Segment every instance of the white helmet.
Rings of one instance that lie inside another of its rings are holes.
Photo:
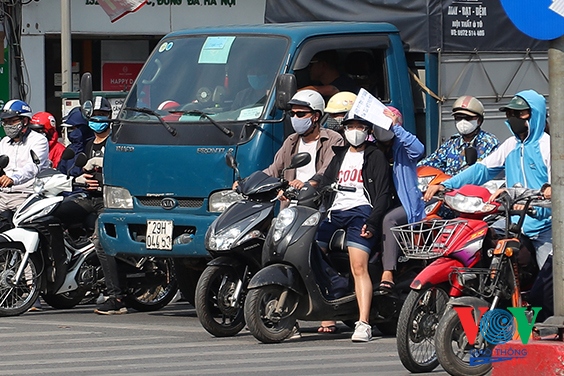
[[[357,97],[357,95],[351,92],[343,91],[344,92],[339,92],[332,96],[329,100],[326,109],[325,107],[325,112],[330,113],[345,113],[349,111],[352,107]]]
[[[310,108],[315,111],[319,111],[323,115],[324,113],[325,103],[323,98],[319,92],[312,90],[303,90],[297,92],[287,104],[294,105],[299,105],[306,106]]]

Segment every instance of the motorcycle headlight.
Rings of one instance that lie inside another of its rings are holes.
[[[437,176],[434,175],[430,176],[418,177],[418,189],[422,192],[424,193],[427,189],[430,183],[430,182]]]
[[[449,207],[459,212],[472,214],[482,212],[488,212],[492,210],[495,206],[485,203],[481,198],[477,197],[471,197],[460,194],[456,194],[452,196],[445,195],[445,201]]]
[[[296,210],[293,208],[288,208],[281,211],[275,221],[274,225],[272,239],[273,237],[274,242],[277,242],[285,236],[286,236],[290,229],[290,227],[294,220],[296,215]]]
[[[214,213],[220,213],[224,211],[232,204],[242,199],[243,199],[243,195],[239,194],[232,190],[225,190],[221,191],[215,192],[209,196],[209,206],[208,211]]]
[[[116,209],[133,209],[133,199],[130,193],[127,189],[120,187],[104,185],[103,196],[105,208]]]
[[[33,184],[33,191],[38,194],[42,192],[44,188],[44,181],[41,179],[36,179]]]
[[[260,213],[248,217],[232,226],[215,233],[215,227],[212,223],[206,234],[205,245],[207,249],[215,251],[225,251],[231,249],[236,240],[238,245],[244,242],[249,234],[254,232],[252,231],[248,234],[246,234],[246,228],[250,225],[259,217]],[[238,238],[243,234],[243,238],[238,240]]]

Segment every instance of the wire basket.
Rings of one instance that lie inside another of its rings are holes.
[[[437,220],[427,221],[429,220],[393,227],[392,226],[391,230],[396,240],[406,257],[413,259],[433,259],[441,256],[448,250],[451,245],[455,243],[462,233],[462,229],[466,226],[467,220]]]

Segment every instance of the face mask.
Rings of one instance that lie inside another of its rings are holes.
[[[292,126],[296,133],[300,135],[304,134],[307,130],[311,128],[312,124],[312,120],[311,117],[307,117],[299,118],[295,116],[291,118],[291,120]]]
[[[519,118],[517,117],[510,117],[507,121],[512,131],[515,135],[518,135],[523,133],[528,132],[528,120]]]
[[[456,128],[459,134],[463,135],[467,135],[471,133],[478,128],[478,121],[476,120],[461,120],[456,123]]]
[[[325,128],[331,129],[336,131],[339,129],[340,129],[342,121],[343,121],[344,117],[336,117],[334,118],[330,117],[329,116],[325,124]]]
[[[378,126],[374,126],[374,135],[375,139],[381,142],[386,142],[391,140],[395,135],[392,130],[386,130]]]
[[[266,75],[248,75],[247,77],[250,85],[254,90],[258,90],[265,89],[268,83],[268,76]]]
[[[105,122],[102,120],[106,120],[109,118],[106,116],[95,116],[90,119],[88,124],[91,129],[96,133],[101,133],[108,129],[109,126],[109,122]]]
[[[355,147],[356,147],[362,144],[366,139],[368,135],[368,131],[354,130],[345,130],[345,137],[350,144]]]
[[[3,124],[3,128],[7,137],[11,139],[13,139],[17,138],[20,134],[21,130],[23,127],[21,122],[18,122],[20,123],[10,125],[6,124]]]

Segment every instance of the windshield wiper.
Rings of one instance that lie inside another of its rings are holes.
[[[199,110],[192,110],[188,111],[179,111],[184,114],[189,115],[198,115],[207,119],[215,126],[221,131],[225,134],[230,137],[233,137],[233,132],[229,129],[226,127],[219,124],[212,118],[206,113]],[[172,111],[171,112],[175,113],[178,111]]]
[[[164,121],[160,115],[152,110],[148,108],[144,107],[125,107],[124,110],[128,110],[151,115],[155,116],[163,126],[172,136],[176,136],[178,134],[177,133],[176,129]]]

